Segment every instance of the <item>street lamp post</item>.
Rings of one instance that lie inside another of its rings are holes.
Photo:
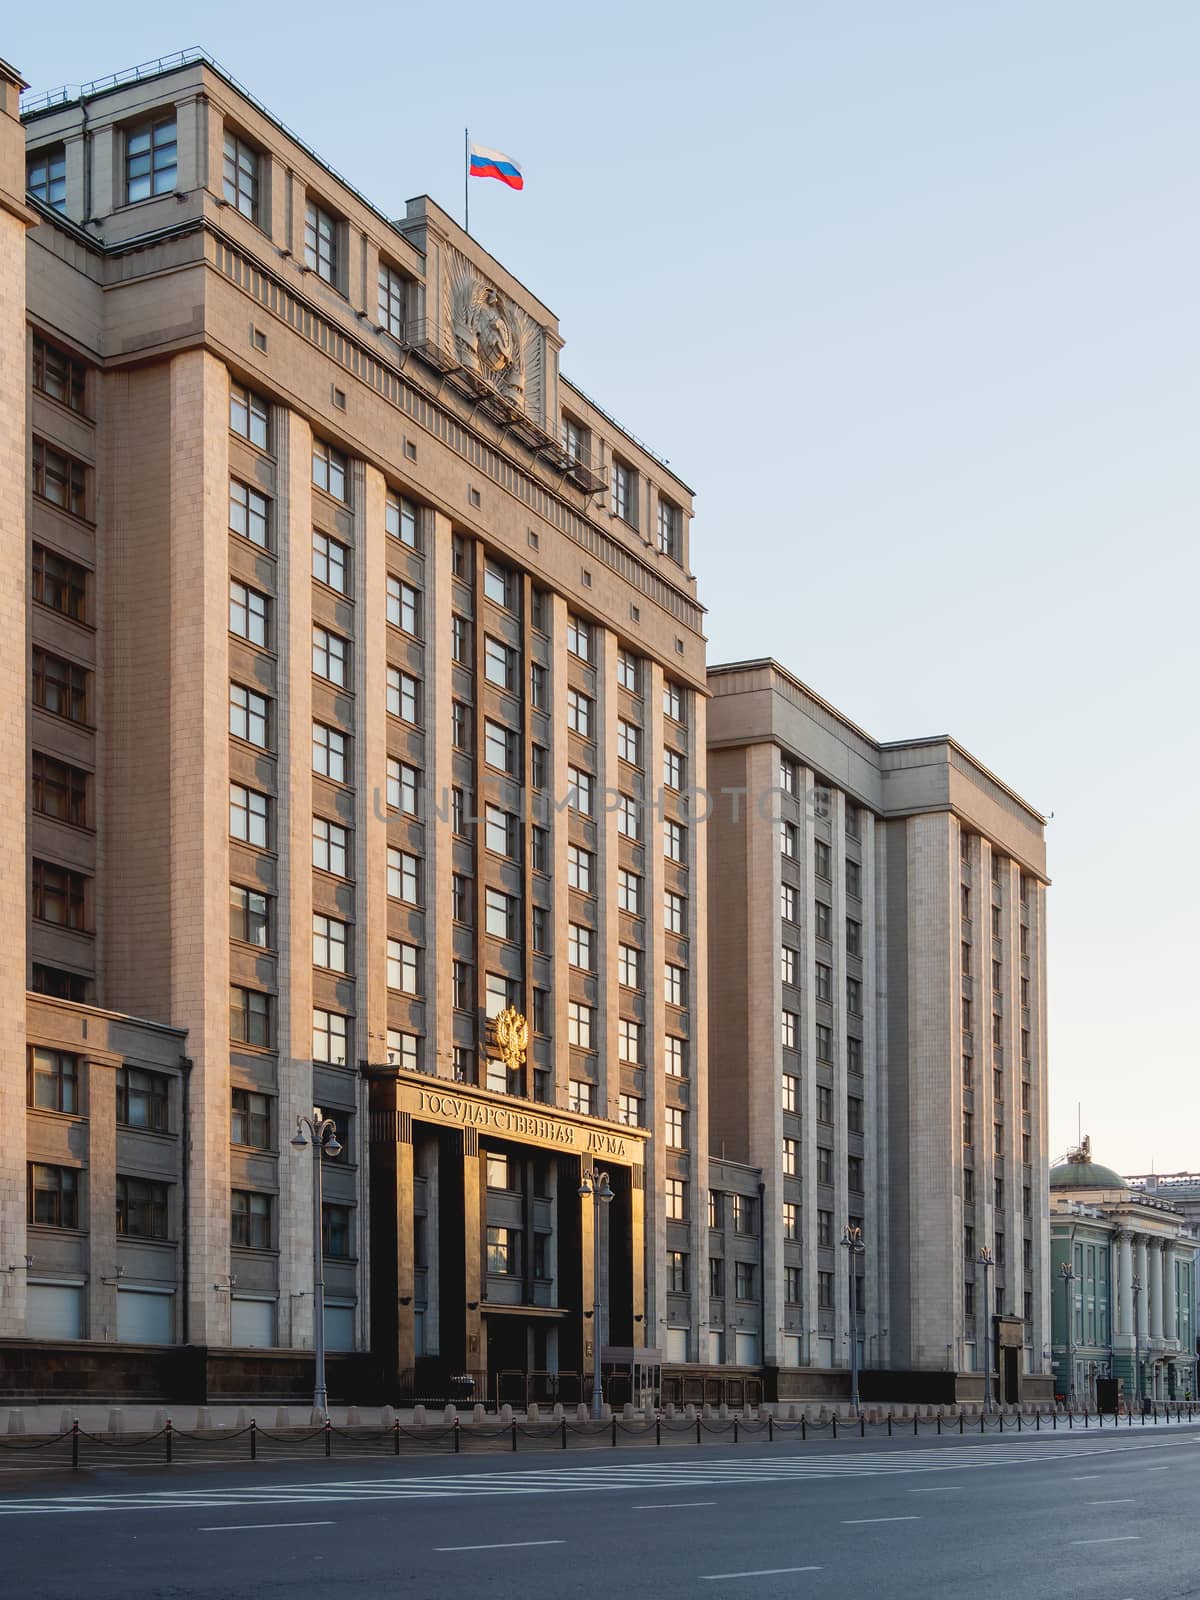
[[[1139,1411],[1142,1403],[1142,1393],[1140,1351],[1139,1305],[1142,1288],[1141,1277],[1135,1274],[1131,1281],[1133,1305],[1134,1363],[1133,1377],[1135,1394]]]
[[[311,1145],[313,1156],[313,1278],[315,1372],[313,1410],[322,1419],[327,1411],[324,1328],[323,1179],[323,1157],[336,1158],[342,1151],[333,1119],[324,1117],[320,1108],[314,1106],[311,1117],[298,1114],[296,1132],[290,1142],[295,1149],[303,1149]]]
[[[1059,1273],[1064,1286],[1064,1294],[1066,1318],[1065,1338],[1067,1367],[1067,1395],[1068,1409],[1073,1405],[1074,1393],[1073,1311],[1073,1293],[1071,1286],[1076,1276],[1072,1264],[1067,1261],[1060,1262]]]
[[[583,1170],[578,1193],[581,1199],[592,1198],[594,1207],[593,1230],[594,1258],[593,1309],[593,1375],[592,1418],[601,1419],[603,1403],[601,1348],[601,1218],[603,1206],[611,1202],[614,1197],[608,1172],[593,1168]]]
[[[984,1286],[984,1372],[985,1386],[984,1405],[985,1413],[990,1412],[993,1404],[992,1383],[991,1329],[992,1317],[992,1301],[990,1289],[990,1273],[995,1264],[991,1248],[984,1246],[978,1251],[977,1262],[983,1270]]]
[[[847,1250],[849,1274],[849,1300],[852,1390],[851,1397],[855,1418],[860,1412],[857,1331],[857,1277],[855,1267],[856,1257],[865,1255],[862,1227],[847,1224],[844,1229],[841,1243]]]

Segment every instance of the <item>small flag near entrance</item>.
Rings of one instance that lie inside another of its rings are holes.
[[[469,173],[470,177],[495,178],[518,191],[523,189],[524,181],[520,165],[512,157],[471,141],[469,155]]]

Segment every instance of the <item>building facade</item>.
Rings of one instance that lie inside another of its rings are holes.
[[[1000,1399],[1039,1398],[1049,1394],[1045,929],[1046,872],[1042,818],[949,738],[879,745],[776,663],[764,660],[709,668],[710,1126],[715,1154],[760,1168],[763,1186],[763,1288],[738,1305],[761,1336],[762,1361],[784,1393],[844,1391],[855,1330],[865,1391],[907,1392],[928,1399],[982,1398],[984,1362],[990,1359]],[[845,1229],[861,1230],[862,1252],[843,1247]]]
[[[70,1339],[198,1349],[209,1390],[279,1386],[313,1342],[311,1157],[287,1142],[314,1104],[335,1119],[342,1155],[325,1172],[326,1337],[389,1395],[463,1374],[586,1372],[592,1361],[592,1211],[578,1197],[581,1172],[601,1162],[613,1184],[601,1267],[606,1345],[657,1347],[684,1364],[708,1348],[705,982],[706,860],[686,795],[706,781],[704,640],[689,552],[689,489],[559,373],[560,331],[550,310],[427,198],[390,221],[209,60],[192,55],[18,107],[19,77],[5,71],[0,174],[5,387],[0,473],[20,514],[6,518],[3,883],[29,914],[3,944],[3,1093],[13,1132],[0,1156],[0,1222],[13,1269],[2,1281],[0,1336],[27,1351]],[[146,1292],[141,1319],[109,1303],[116,1278]]]
[[[1089,1139],[1050,1171],[1052,1336],[1056,1392],[1065,1400],[1092,1407],[1097,1404],[1097,1380],[1117,1379],[1126,1398],[1177,1401],[1196,1398],[1196,1233],[1183,1211],[1166,1195],[1137,1187],[1092,1159]]]

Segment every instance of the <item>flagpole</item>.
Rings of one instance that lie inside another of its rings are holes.
[[[464,128],[464,230],[469,236],[469,188],[470,162],[469,129]]]

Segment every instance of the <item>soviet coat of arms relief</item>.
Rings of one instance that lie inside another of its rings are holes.
[[[541,417],[543,406],[543,338],[540,326],[495,286],[482,279],[465,258],[451,250],[443,280],[442,328],[444,341],[452,344],[452,353],[464,367],[486,379],[503,397],[536,419]]]

